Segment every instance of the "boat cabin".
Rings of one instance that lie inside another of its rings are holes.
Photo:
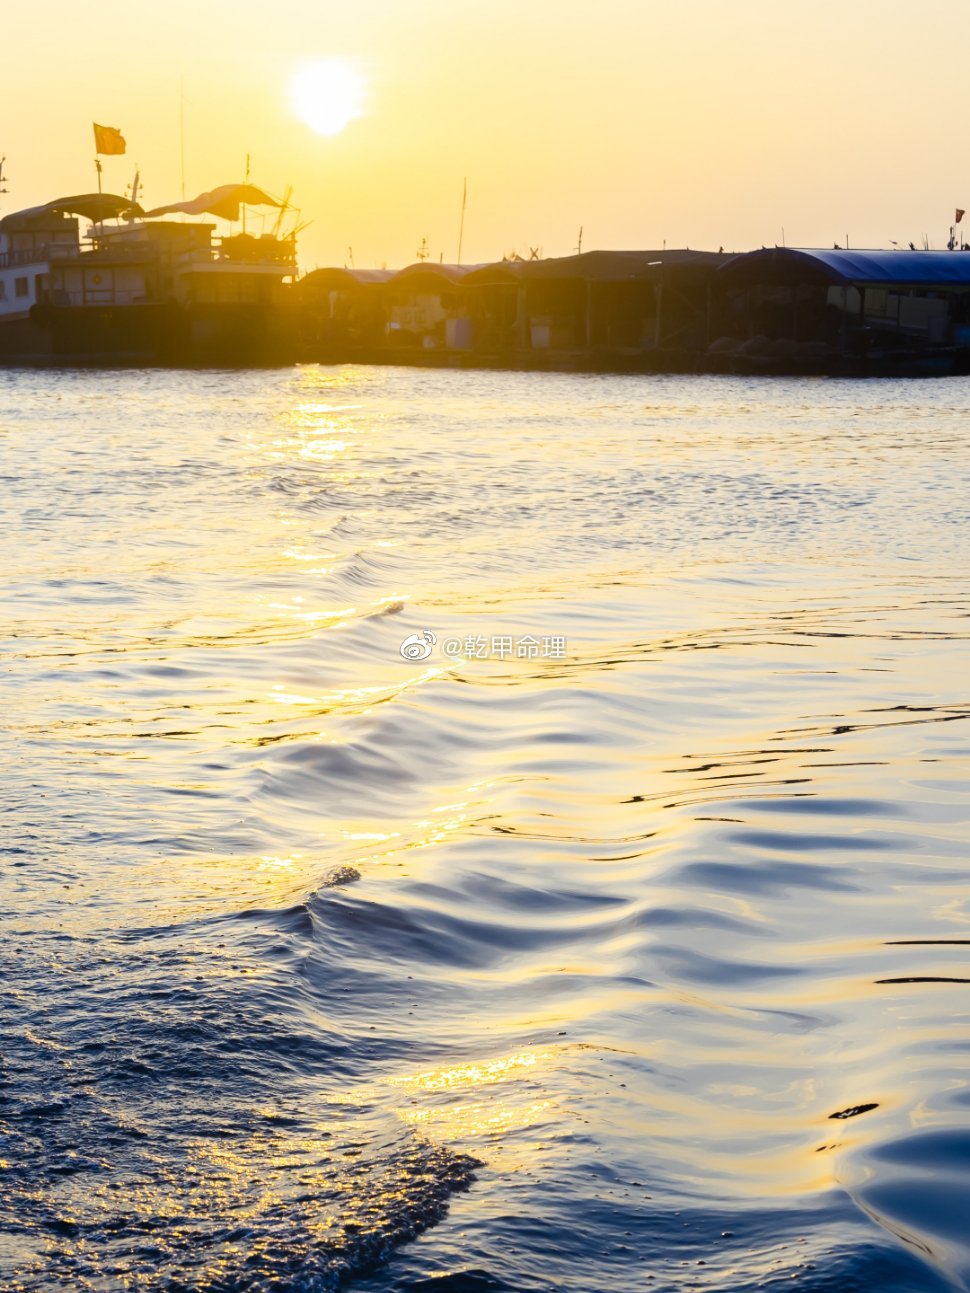
[[[140,207],[117,195],[96,194],[62,199],[0,218],[0,320],[26,319],[35,306],[74,307],[126,306],[149,303],[173,303],[186,306],[230,304],[267,305],[276,302],[282,284],[296,272],[295,238],[241,233],[217,239],[213,222],[145,220]],[[91,222],[82,240],[79,217]]]

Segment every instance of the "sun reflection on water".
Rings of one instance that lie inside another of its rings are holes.
[[[548,1063],[555,1058],[558,1052],[556,1048],[545,1048],[533,1047],[502,1058],[455,1065],[446,1068],[434,1069],[409,1076],[393,1079],[391,1084],[413,1092],[423,1091],[428,1092],[447,1090],[468,1086],[490,1085],[501,1082],[543,1063]]]

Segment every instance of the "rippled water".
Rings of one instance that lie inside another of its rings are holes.
[[[915,1291],[970,1287],[970,935],[967,658],[970,384],[646,378],[309,368],[268,373],[0,373],[2,612],[0,1094],[0,1282],[4,1289],[153,1290],[562,1290],[571,1293],[771,1289]],[[438,639],[427,659],[403,659],[401,642],[429,629]]]

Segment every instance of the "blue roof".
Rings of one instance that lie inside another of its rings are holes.
[[[771,248],[743,254],[733,259],[724,269],[730,276],[755,280],[759,271],[771,270],[771,277],[797,278],[805,272],[833,283],[901,284],[926,286],[945,285],[970,285],[970,252],[953,251],[869,250]]]

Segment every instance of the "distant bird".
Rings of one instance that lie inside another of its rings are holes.
[[[911,241],[908,245],[910,250],[912,251],[916,251],[917,249],[914,243]]]

